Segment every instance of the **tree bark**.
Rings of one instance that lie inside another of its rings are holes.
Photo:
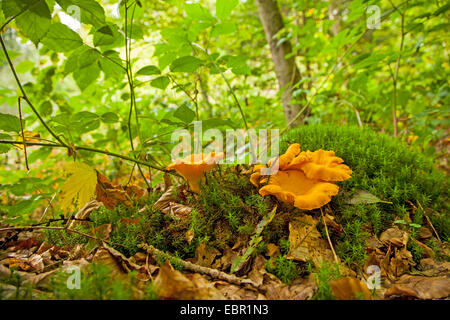
[[[258,12],[270,47],[272,58],[279,87],[282,92],[281,96],[286,120],[288,124],[295,118],[302,108],[301,104],[294,104],[290,103],[293,97],[294,86],[301,78],[300,73],[295,63],[295,57],[293,56],[287,59],[285,57],[292,52],[292,46],[290,41],[285,41],[281,44],[277,45],[278,40],[273,37],[284,28],[284,22],[276,0],[257,0]],[[303,115],[290,125],[294,126],[303,122]],[[303,94],[300,98],[304,98]],[[307,112],[302,113],[306,114]]]

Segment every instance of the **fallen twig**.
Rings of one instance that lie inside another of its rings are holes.
[[[431,221],[425,211],[421,205],[419,201],[418,200],[418,204],[422,211],[427,221],[427,222],[432,229],[436,236],[439,242],[442,243],[442,242],[436,230],[431,222]]]
[[[174,259],[183,266],[183,268],[189,271],[198,273],[210,276],[211,278],[223,280],[232,284],[241,285],[249,284],[257,289],[260,287],[251,280],[249,279],[245,279],[232,275],[226,273],[212,268],[205,267],[174,257],[169,254],[162,251],[152,246],[145,243],[143,243],[137,246],[144,250],[149,254],[155,257],[159,255],[164,257],[167,259]]]
[[[322,208],[320,208],[321,215],[323,224],[324,224],[325,229],[328,241],[330,246],[336,263],[339,263],[339,259],[336,254],[330,238],[326,222],[325,221]]]

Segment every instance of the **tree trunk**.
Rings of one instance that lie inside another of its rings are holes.
[[[303,107],[299,104],[291,104],[293,87],[301,78],[300,73],[295,63],[295,57],[293,56],[287,59],[284,57],[292,52],[292,46],[289,41],[285,41],[281,44],[277,46],[277,41],[274,37],[278,32],[284,28],[283,20],[278,6],[276,0],[257,0],[258,12],[269,44],[277,78],[279,87],[282,92],[281,98],[287,123],[292,122]],[[295,126],[303,121],[303,115],[290,125]]]

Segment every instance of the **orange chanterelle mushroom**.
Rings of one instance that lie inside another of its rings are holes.
[[[204,176],[204,173],[212,169],[216,164],[219,161],[223,158],[223,153],[216,154],[213,152],[209,154],[192,154],[182,159],[176,159],[175,163],[170,164],[167,168],[169,170],[175,170],[184,177],[187,181],[192,191],[199,193],[200,191],[200,186],[199,184],[202,180]]]
[[[284,155],[282,155],[268,162],[269,168],[278,162],[279,169],[277,173],[267,176],[261,175],[261,169],[265,167],[264,165],[256,165],[253,169],[250,179],[251,183],[258,187],[262,184],[266,184],[258,190],[262,196],[273,195],[277,197],[280,201],[292,203],[296,208],[310,210],[319,208],[331,201],[331,197],[337,195],[339,188],[333,181],[343,181],[351,178],[352,172],[349,167],[343,164],[343,160],[335,155],[333,151],[320,150],[313,152],[310,151],[300,152],[300,144],[291,144]]]

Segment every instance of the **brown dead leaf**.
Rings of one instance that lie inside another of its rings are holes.
[[[111,209],[115,208],[118,204],[122,204],[128,207],[134,207],[130,197],[126,191],[121,187],[112,185],[108,178],[102,175],[101,173],[97,172],[97,178],[96,193],[97,197],[96,200],[103,203],[107,209]]]
[[[356,278],[348,277],[335,280],[330,280],[329,283],[331,287],[334,296],[339,300],[356,300],[361,299],[368,300],[372,300],[372,296],[370,292],[365,283]]]
[[[144,271],[144,268],[138,265],[131,260],[131,259],[127,258],[121,253],[115,249],[109,246],[105,243],[103,243],[103,248],[104,248],[108,251],[111,256],[115,258],[116,262],[121,266],[124,271],[129,272],[133,271],[134,270],[142,272]]]
[[[190,245],[195,235],[194,231],[192,228],[188,230],[185,235],[186,240],[188,243]]]
[[[401,230],[397,227],[393,227],[384,231],[380,236],[380,241],[382,241],[385,245],[389,245],[390,244],[396,247],[406,246],[408,242],[409,234],[406,232]]]
[[[164,190],[169,190],[167,189],[171,188],[172,184],[173,184],[171,178],[170,173],[169,175],[166,171],[163,176],[164,180]]]
[[[225,271],[230,269],[231,266],[234,260],[239,256],[239,252],[234,251],[233,249],[228,246],[225,246],[225,247],[220,258],[218,258],[214,261],[213,268]]]
[[[333,254],[327,242],[321,236],[316,227],[318,221],[309,215],[304,215],[300,217],[297,217],[289,223],[289,235],[290,249],[287,258],[302,262],[305,262],[309,260],[313,261],[314,265],[318,267],[324,262],[334,263],[334,259]]]
[[[206,242],[202,242],[197,248],[196,250],[195,259],[195,263],[199,265],[207,267],[211,267],[215,258],[219,255],[220,255],[220,252],[216,249],[207,245]]]
[[[385,298],[392,298],[397,297],[406,298],[410,297],[420,299],[439,299],[448,298],[450,295],[450,278],[446,276],[434,277],[403,275],[395,284],[395,285],[387,290],[385,294]]]
[[[120,264],[110,253],[105,247],[99,247],[94,256],[92,261],[95,262],[101,263],[111,268],[111,276],[115,278],[119,278],[123,280],[126,278],[126,270],[124,270]]]
[[[391,276],[398,277],[406,272],[410,270],[411,266],[415,265],[414,259],[413,261],[412,255],[406,248],[406,247],[401,248],[403,249],[394,248],[394,255],[390,260],[388,272]]]
[[[97,210],[101,207],[102,203],[99,202],[95,200],[92,200],[88,202],[73,216],[77,219],[87,219],[90,215],[92,211]],[[80,221],[72,220],[69,224],[68,229],[72,229],[78,224],[84,222]]]
[[[42,255],[34,254],[28,259],[28,264],[32,266],[38,273],[42,272],[44,268],[44,263]]]
[[[154,210],[158,210],[165,214],[172,216],[174,218],[179,219],[185,217],[190,214],[193,208],[177,203],[173,195],[173,191],[175,190],[171,187],[154,203],[153,208]]]
[[[26,259],[14,258],[9,258],[8,261],[9,269],[16,268],[22,271],[28,271],[33,270],[31,265],[30,265]]]
[[[267,245],[267,249],[265,255],[269,257],[279,256],[278,255],[280,254],[280,250],[279,246],[276,245],[272,243],[270,243]]]
[[[34,237],[21,241],[18,241],[15,245],[15,250],[25,249],[29,249],[33,247],[38,246],[42,243],[39,241]]]
[[[370,252],[374,252],[375,251],[382,246],[382,244],[378,239],[376,235],[372,235],[371,237],[367,238],[366,243],[366,251]]]
[[[194,300],[224,300],[225,298],[221,292],[199,274],[193,274],[189,276],[189,278],[178,271],[173,269],[168,260],[160,269],[158,275],[155,280],[154,283],[158,296],[162,299]]]
[[[327,213],[324,217],[324,221],[327,226],[335,235],[340,236],[343,230],[343,227],[339,224],[334,221],[335,219],[335,217],[328,214]]]
[[[112,227],[111,224],[104,224],[97,227],[93,230],[93,235],[98,238],[104,240],[108,240],[111,232],[112,231]]]
[[[124,186],[124,188],[130,198],[133,197],[136,199],[138,199],[142,197],[145,193],[145,189],[133,184],[128,184]]]
[[[215,281],[214,286],[224,295],[226,299],[231,300],[263,300],[266,298],[262,294],[257,291],[250,288],[237,286],[224,281]]]
[[[430,229],[426,227],[421,227],[419,232],[418,237],[421,240],[425,240],[429,239],[433,237],[433,235]]]
[[[424,258],[423,260],[422,258],[418,267],[421,271],[422,275],[428,276],[432,276],[445,275],[450,276],[450,262],[436,262],[434,259],[430,258]]]
[[[128,225],[130,224],[134,225],[138,225],[140,221],[140,219],[138,218],[134,218],[136,219],[122,217],[121,219],[120,217],[120,222],[124,224],[124,225]]]

